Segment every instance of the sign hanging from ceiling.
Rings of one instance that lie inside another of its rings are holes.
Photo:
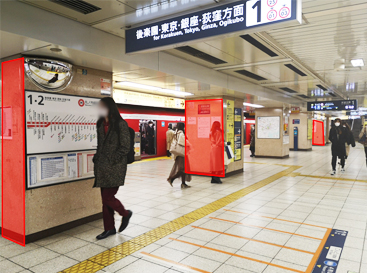
[[[335,111],[356,110],[357,108],[357,100],[341,100],[337,101],[333,101],[313,102],[307,102],[307,110],[310,111]]]
[[[185,109],[185,100],[183,99],[174,98],[156,95],[152,94],[142,93],[137,92],[114,89],[113,92],[113,97],[116,103],[121,104],[138,105],[142,106],[159,107],[166,108],[181,109]]]
[[[126,30],[126,53],[131,53],[150,50],[167,48],[173,45],[185,43],[190,41],[209,38],[215,36],[238,32],[244,33],[245,30],[257,27],[251,32],[262,31],[270,29],[272,24],[283,22],[283,26],[293,25],[297,20],[300,24],[302,19],[301,8],[301,0],[244,0],[222,5],[173,18],[150,24]]]

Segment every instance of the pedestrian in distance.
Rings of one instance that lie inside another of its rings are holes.
[[[181,187],[182,189],[191,187],[185,183],[190,182],[192,178],[191,175],[185,173],[185,153],[184,151],[182,155],[176,155],[173,153],[174,164],[167,180],[170,185],[173,186],[174,179],[181,178]],[[177,129],[174,134],[173,138],[172,145],[176,144],[185,147],[186,143],[185,130],[185,124],[181,122],[177,124]],[[188,160],[186,157],[187,164],[189,164]],[[189,146],[185,148],[189,149]],[[171,152],[173,151],[171,147]]]
[[[113,99],[109,97],[101,98],[98,106],[100,119],[97,122],[97,151],[93,159],[94,164],[95,182],[94,187],[99,187],[101,191],[103,209],[103,214],[104,232],[97,236],[98,240],[104,239],[116,233],[114,217],[114,211],[118,212],[123,217],[118,232],[125,230],[133,213],[129,210],[126,210],[122,204],[115,196],[120,186],[124,185],[128,161],[127,156],[130,150],[130,134],[127,122],[123,120]]]
[[[167,153],[167,157],[171,157],[170,149],[172,142],[174,134],[175,133],[172,128],[172,124],[169,124],[168,127],[168,129],[166,133],[166,145]]]
[[[251,153],[250,157],[255,157],[255,128],[254,124],[251,128],[250,139],[250,146],[249,151],[250,149]]]
[[[366,158],[366,167],[367,165],[367,124],[365,124],[365,125],[362,129],[359,135],[359,141],[364,147],[365,154]]]
[[[341,172],[344,173],[345,171],[344,166],[345,168],[346,147],[347,137],[348,137],[346,129],[342,126],[341,125],[341,121],[338,117],[336,120],[335,118],[334,126],[330,129],[329,138],[332,144],[331,148],[332,152],[332,170],[331,175],[335,175],[336,173],[336,168],[337,158],[340,158]]]

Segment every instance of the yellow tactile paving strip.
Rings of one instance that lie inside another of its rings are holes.
[[[193,211],[172,221],[165,224],[135,238],[115,247],[101,253],[73,266],[58,273],[94,273],[114,263],[127,256],[132,254],[153,243],[173,233],[182,228],[187,226],[204,217],[255,191],[287,175],[302,167],[300,166],[290,166],[289,168],[273,175],[250,186],[228,195],[211,203]]]

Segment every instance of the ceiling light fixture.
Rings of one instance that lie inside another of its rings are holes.
[[[364,62],[363,59],[355,59],[351,60],[352,65],[355,67],[362,67],[364,66]]]
[[[194,95],[194,94],[187,92],[161,88],[147,85],[143,84],[136,83],[132,82],[127,82],[123,81],[121,82],[117,82],[117,84],[119,84],[123,86],[146,90],[153,91],[157,92],[170,94],[178,96],[189,96]]]
[[[248,103],[244,102],[243,105],[246,106],[247,106],[255,108],[261,108],[265,107],[261,105]]]

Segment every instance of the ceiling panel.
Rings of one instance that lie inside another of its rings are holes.
[[[89,14],[84,14],[56,3],[49,0],[19,0],[21,1],[38,7],[70,18],[77,21],[90,25],[113,18],[136,10],[123,2],[127,1],[107,0],[82,0],[97,7],[101,9]]]

